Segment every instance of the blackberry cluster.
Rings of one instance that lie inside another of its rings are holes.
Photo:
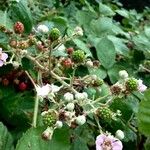
[[[132,91],[130,92],[135,91],[136,91],[138,86],[137,80],[134,78],[129,78],[126,82],[125,84],[126,86],[127,91]]]

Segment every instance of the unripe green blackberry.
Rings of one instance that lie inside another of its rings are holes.
[[[126,81],[125,86],[126,84],[126,89],[129,91],[133,91],[137,90],[138,86],[137,80],[134,78],[130,78]]]
[[[57,40],[60,36],[61,35],[60,31],[56,28],[54,28],[50,31],[50,35],[49,35],[51,40],[53,41]]]
[[[84,62],[85,58],[85,55],[83,50],[75,50],[77,51],[73,51],[72,56],[73,61],[77,63],[81,63]]]
[[[105,121],[109,121],[112,120],[113,114],[113,112],[107,107],[100,107],[97,111],[97,115],[102,119]]]
[[[97,87],[102,85],[103,84],[103,80],[98,78],[99,79],[94,80],[92,84],[93,86]]]
[[[42,116],[43,124],[46,126],[53,127],[56,123],[58,119],[58,115],[56,111],[54,110],[50,110],[46,112],[44,112],[43,111]]]

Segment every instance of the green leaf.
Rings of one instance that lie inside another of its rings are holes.
[[[68,150],[70,149],[69,132],[68,128],[66,127],[61,128],[63,129],[56,129],[54,132],[54,134],[51,140],[47,141],[43,140],[41,136],[42,132],[46,129],[39,127],[35,128],[30,128],[23,136],[19,141],[17,144],[16,149],[17,150],[61,150]]]
[[[121,10],[116,10],[117,13],[122,16],[126,18],[129,18],[129,12],[127,10],[123,9]]]
[[[29,59],[24,57],[23,59],[22,57],[22,68],[25,70],[31,70],[29,69],[33,68],[33,64]]]
[[[84,42],[78,39],[75,39],[73,40],[75,44],[76,44],[78,48],[82,49],[84,51],[86,52],[84,53],[88,54],[86,55],[92,57],[92,55],[89,48],[87,46]]]
[[[63,34],[67,27],[67,22],[66,18],[62,17],[58,16],[60,17],[56,17],[52,19],[52,21],[54,24],[54,26],[60,30],[62,34]]]
[[[130,119],[133,112],[132,113],[132,108],[130,107],[128,103],[129,101],[129,99],[127,103],[126,99],[122,98],[118,98],[114,100],[110,107],[111,107],[111,108],[114,112],[118,110],[119,109],[120,110],[122,115],[121,118],[122,118],[126,121],[128,121]]]
[[[145,34],[150,40],[150,27],[149,26],[145,26],[144,29]]]
[[[101,67],[97,68],[92,67],[94,68],[90,67],[88,69],[91,75],[94,75],[92,74],[96,75],[102,79],[104,79],[107,75],[106,70]]]
[[[32,91],[20,92],[16,92],[16,91],[13,87],[9,86],[5,87],[4,86],[0,86],[0,90],[1,94],[0,99],[0,104],[1,108],[0,111],[1,117],[11,125],[13,126],[17,125],[28,126],[30,125],[30,122],[32,118],[31,113],[33,112],[34,102],[34,97]]]
[[[143,51],[150,51],[150,44],[149,46],[150,41],[145,35],[141,34],[140,35],[133,37],[133,41],[135,44],[136,49]]]
[[[107,17],[100,17],[99,19],[95,20],[92,21],[90,25],[91,29],[96,36],[101,37],[103,35],[104,35],[108,34],[113,33],[112,30],[113,22],[112,24],[112,19]]]
[[[119,71],[127,69],[126,68],[126,67],[116,64],[115,64],[112,68],[107,71],[109,72],[107,72],[110,79],[113,84],[117,82],[119,78]]]
[[[74,140],[76,141],[74,141],[72,146],[70,150],[89,150],[89,148],[87,146],[86,142],[80,137],[79,137]]]
[[[89,12],[90,11],[85,11],[81,10],[83,11],[77,11],[76,16],[76,20],[80,23],[78,24],[83,25],[87,27],[88,27],[88,25],[94,17],[94,14]]]
[[[148,137],[144,145],[145,149],[146,150],[150,150],[150,137]]]
[[[65,51],[62,51],[56,50],[52,52],[52,56],[58,57],[63,56],[61,57],[66,57],[67,55]]]
[[[3,48],[7,48],[8,47],[8,43],[9,39],[8,35],[2,32],[0,32],[0,46],[5,47]]]
[[[2,122],[0,122],[0,150],[13,150],[14,149],[13,144],[13,140],[11,135],[8,131],[6,127],[4,126]]]
[[[107,16],[111,16],[115,15],[115,14],[112,9],[108,6],[104,4],[100,3],[99,6],[99,10],[100,14]]]
[[[25,30],[26,33],[30,33],[32,29],[33,23],[33,19],[31,15],[31,13],[27,6],[26,5],[23,1],[18,1],[20,2],[13,2],[11,6],[12,16],[14,22],[19,21],[23,23],[24,24]]]
[[[150,90],[147,90],[144,95],[144,98],[140,103],[138,114],[137,117],[138,115],[138,123],[139,127],[138,125],[140,131],[146,136],[150,136],[150,129],[149,131],[150,123]]]
[[[12,21],[9,17],[7,11],[2,12],[4,11],[0,11],[0,15],[1,17],[0,21],[0,25],[2,25],[9,29],[13,27],[13,25]]]
[[[128,56],[129,50],[125,44],[124,43],[123,39],[115,37],[116,36],[110,35],[109,34],[108,39],[112,41],[115,47],[116,52],[119,54],[126,56]]]
[[[115,49],[114,44],[106,37],[102,38],[101,38],[99,42],[98,42],[96,46],[96,50],[98,58],[103,66],[105,67],[103,68],[110,69],[115,63],[116,52]]]

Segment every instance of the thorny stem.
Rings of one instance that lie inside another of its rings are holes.
[[[25,72],[32,83],[35,88],[36,88],[36,85],[34,81],[28,72],[29,71],[25,71]]]
[[[148,72],[149,74],[150,72],[150,70],[142,65],[139,66],[143,69],[143,70]]]
[[[36,95],[34,107],[33,121],[33,124],[32,122],[33,127],[36,127],[37,123],[38,107],[39,107],[39,99],[37,95]],[[29,73],[26,71],[25,72],[31,81],[34,86],[35,90],[36,89],[36,85]]]
[[[72,92],[76,94],[77,93],[79,93],[72,87],[70,87],[70,85],[66,83],[66,82],[61,79],[61,77],[60,77],[52,71],[51,70],[50,74],[61,83],[63,83],[61,84],[65,86],[70,89],[71,89]]]
[[[95,120],[98,126],[100,133],[102,133],[102,127],[101,127],[97,116],[95,114],[94,116]]]
[[[33,119],[33,124],[32,122],[33,127],[36,127],[37,125],[37,119],[38,113],[39,101],[39,97],[36,95],[34,108],[34,112]]]
[[[109,94],[107,95],[106,95],[102,97],[97,98],[96,100],[91,103],[94,104],[110,96]]]
[[[49,52],[49,73],[51,69],[51,57],[53,46],[53,44],[51,44]]]
[[[61,77],[60,77],[52,71],[50,71],[50,74],[61,83],[62,83],[63,86],[65,86],[71,90],[72,92],[76,94],[77,93],[78,93],[72,86],[71,88],[69,84],[68,84],[64,81],[63,81]],[[48,68],[43,67],[36,59],[31,56],[27,55],[26,56],[26,57],[35,63],[39,68],[40,69],[46,71],[48,71]]]
[[[77,68],[76,65],[73,71],[72,76],[70,83],[70,86],[73,87],[73,83],[75,75],[75,73]]]

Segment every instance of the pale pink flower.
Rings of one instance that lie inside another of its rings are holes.
[[[48,84],[44,85],[46,86],[41,86],[37,85],[36,88],[37,95],[43,97],[43,98],[47,96],[49,93],[50,91],[51,93],[51,89],[52,90],[50,85]]]
[[[138,81],[138,91],[140,92],[144,92],[147,88],[148,87],[144,85],[142,80],[140,78]]]
[[[58,92],[59,91],[61,87],[59,87],[53,84],[49,85],[51,84],[47,84],[43,86],[41,86],[37,85],[36,88],[37,95],[44,98],[47,96],[49,95],[47,94],[52,94],[53,96],[53,94]]]
[[[97,136],[96,141],[96,150],[122,150],[123,148],[122,142],[118,139],[113,136],[104,134],[99,134],[101,135]]]
[[[3,66],[3,65],[6,61],[7,57],[8,59],[8,54],[2,52],[2,48],[0,48],[0,67]]]

